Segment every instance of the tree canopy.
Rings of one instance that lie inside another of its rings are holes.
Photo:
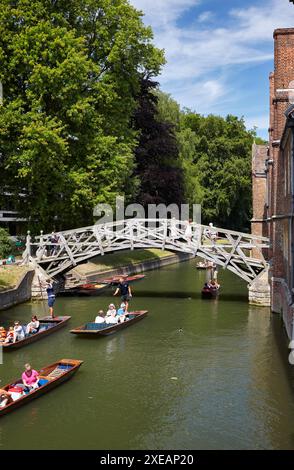
[[[21,187],[27,195],[19,208],[23,216],[29,218],[32,228],[52,229],[52,225],[66,227],[88,223],[96,203],[103,202],[113,203],[116,195],[122,193],[131,196],[136,185],[130,184],[129,176],[132,172],[137,133],[131,124],[142,77],[151,77],[157,75],[164,60],[162,52],[153,46],[151,29],[143,25],[140,13],[125,0],[0,0],[0,80],[3,84],[4,98],[0,118],[0,169],[2,176],[2,194],[7,186],[15,195],[15,203]]]

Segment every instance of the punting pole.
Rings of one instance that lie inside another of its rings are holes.
[[[39,275],[38,276],[39,285],[41,294],[43,308],[45,316],[47,316],[46,314],[46,310],[45,308],[43,295],[41,283]]]

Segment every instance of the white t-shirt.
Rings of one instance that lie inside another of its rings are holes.
[[[104,317],[103,317],[99,315],[95,318],[95,323],[104,323],[105,321]]]
[[[116,316],[116,309],[109,309],[106,314],[106,316],[114,316],[112,317]]]
[[[109,316],[107,316],[105,320],[107,324],[116,324],[117,322],[117,317]]]
[[[14,327],[14,331],[16,334],[18,339],[23,339],[24,337],[24,333],[23,329],[21,325],[17,326]]]

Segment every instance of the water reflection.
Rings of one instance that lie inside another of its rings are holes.
[[[4,365],[0,367],[1,380],[5,383],[20,375],[25,362],[31,362],[36,369],[62,357],[83,358],[84,364],[74,379],[36,401],[1,419],[0,426],[0,448],[25,448],[140,449],[231,449],[294,448],[292,425],[294,419],[293,378],[292,369],[287,364],[287,351],[284,334],[278,317],[272,317],[267,310],[249,307],[246,301],[248,287],[230,273],[222,271],[219,275],[222,287],[219,299],[209,301],[201,299],[200,294],[206,273],[197,272],[192,262],[148,273],[145,281],[134,285],[133,307],[137,309],[148,308],[149,314],[144,320],[111,336],[93,340],[77,338],[69,334],[66,328],[48,338],[6,356]],[[56,310],[73,316],[69,328],[82,324],[92,318],[97,310],[109,304],[109,294],[100,297],[86,298],[57,298]],[[3,313],[2,321],[20,320],[25,321],[36,309],[36,305],[25,304]]]

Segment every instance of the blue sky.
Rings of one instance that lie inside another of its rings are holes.
[[[294,5],[286,0],[129,0],[133,5],[144,12],[144,22],[153,27],[155,45],[165,50],[167,62],[159,79],[162,89],[172,95],[180,104],[202,114],[216,113],[221,115],[232,114],[244,117],[248,128],[256,126],[258,135],[267,139],[269,98],[268,77],[273,68],[273,29],[283,27],[294,27]]]

